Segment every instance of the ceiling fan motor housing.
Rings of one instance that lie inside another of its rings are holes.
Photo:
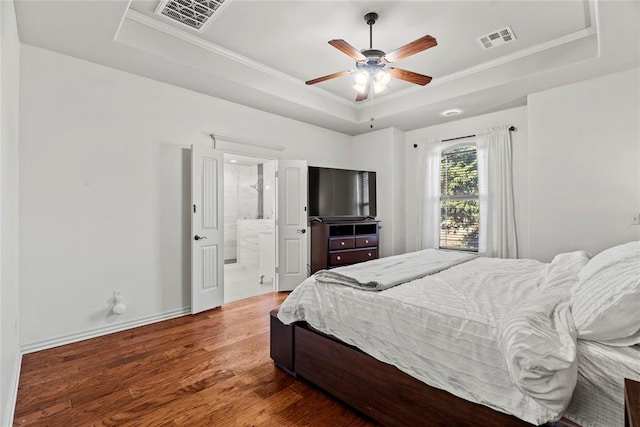
[[[361,61],[357,61],[357,66],[358,68],[378,66],[384,66],[385,62],[383,59],[385,55],[385,52],[375,49],[369,49],[365,50],[361,50],[362,54],[366,57],[366,60]]]

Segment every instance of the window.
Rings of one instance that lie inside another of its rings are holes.
[[[369,172],[360,171],[356,173],[358,178],[357,196],[356,200],[360,202],[358,208],[357,212],[361,215],[365,215],[366,216],[370,215],[369,188]]]
[[[478,251],[479,209],[477,153],[475,144],[466,144],[461,146],[457,145],[443,151],[440,164],[440,206],[441,210],[440,241],[439,247],[443,249]]]

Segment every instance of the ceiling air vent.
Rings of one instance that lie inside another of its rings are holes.
[[[156,14],[162,15],[198,31],[203,32],[206,27],[230,0],[161,0],[155,11]]]
[[[478,43],[485,49],[489,49],[512,41],[516,39],[515,35],[510,27],[506,27],[491,33],[477,38]]]

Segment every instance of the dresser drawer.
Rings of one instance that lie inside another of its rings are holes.
[[[368,247],[374,247],[378,245],[378,240],[377,235],[367,235],[363,236],[357,236],[355,239],[355,247],[357,248]]]
[[[353,250],[337,252],[332,252],[329,254],[330,260],[330,266],[334,266],[350,264],[356,263],[373,259],[377,259],[378,255],[377,249],[363,249],[359,250]]]
[[[331,238],[329,242],[329,249],[332,250],[350,249],[355,247],[354,241],[354,237],[341,237],[339,238]]]

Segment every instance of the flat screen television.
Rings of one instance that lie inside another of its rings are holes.
[[[373,217],[377,216],[376,193],[376,172],[316,167],[309,166],[308,171],[308,178],[309,216],[328,219]]]

